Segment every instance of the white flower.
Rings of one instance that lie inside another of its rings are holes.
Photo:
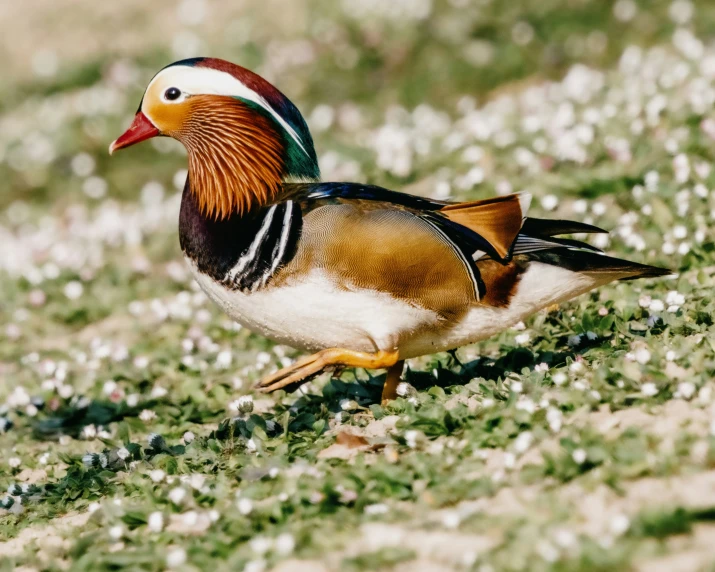
[[[172,568],[176,568],[181,566],[186,563],[187,557],[186,551],[180,547],[172,547],[168,552],[166,557],[166,561],[167,567]]]
[[[536,372],[543,373],[547,372],[549,368],[548,364],[544,362],[537,364],[534,368]]]
[[[461,522],[460,514],[455,511],[446,511],[442,516],[442,523],[445,528],[452,529],[457,529]]]
[[[572,459],[578,464],[582,464],[586,461],[587,457],[587,454],[585,450],[581,448],[577,448],[579,449],[574,450],[572,454]]]
[[[641,391],[643,396],[651,397],[657,395],[659,391],[655,383],[649,382],[642,384]]]
[[[522,454],[528,450],[531,445],[533,441],[533,435],[529,430],[524,432],[520,433],[514,442],[514,448],[518,454]]]
[[[125,447],[122,447],[117,450],[117,455],[121,460],[125,460],[129,457],[130,453]]]
[[[685,296],[677,291],[673,290],[668,292],[666,296],[666,304],[671,305],[682,306],[685,302]]]
[[[163,470],[159,469],[155,469],[148,472],[148,474],[150,478],[154,483],[158,483],[162,481],[163,481],[166,476],[166,474]]]
[[[268,552],[271,548],[273,544],[273,540],[268,537],[259,535],[252,538],[250,542],[250,546],[253,552],[259,555],[262,555]]]
[[[88,505],[87,509],[90,514],[92,514],[98,510],[99,510],[101,505],[97,502],[93,502]]]
[[[405,381],[399,383],[396,389],[396,394],[401,397],[411,396],[416,394],[416,389],[412,385]]]
[[[120,525],[116,525],[109,528],[108,533],[112,540],[117,541],[121,539],[124,533],[124,528]]]
[[[21,464],[21,459],[17,457],[12,457],[8,459],[8,465],[12,468],[16,468],[20,466]]]
[[[521,393],[523,390],[523,383],[520,381],[515,381],[510,384],[510,390],[515,393]]]
[[[359,406],[358,404],[355,400],[343,399],[340,402],[340,406],[343,411],[349,411],[357,409]]]
[[[82,284],[78,281],[70,281],[64,287],[63,291],[66,297],[71,300],[75,300],[82,296],[84,289]]]
[[[153,532],[161,532],[163,528],[164,524],[164,518],[162,512],[156,511],[150,514],[148,518],[147,523],[149,530]]]
[[[194,473],[188,478],[188,482],[191,487],[195,490],[200,490],[205,486],[206,476],[198,473]]]
[[[375,504],[367,505],[364,509],[365,514],[373,516],[378,515],[386,514],[389,510],[389,508],[386,504],[382,503],[377,503]]]
[[[146,423],[155,420],[157,416],[155,412],[153,410],[145,409],[141,411],[139,415],[139,419]]]
[[[503,459],[504,467],[508,469],[513,469],[516,464],[516,456],[514,453],[510,452],[506,452],[504,455]]]
[[[528,332],[524,332],[515,336],[515,342],[519,345],[526,345],[530,340],[530,335]]]
[[[245,516],[249,514],[253,511],[253,503],[250,499],[246,498],[240,498],[238,501],[237,506],[239,513]]]
[[[567,380],[567,376],[565,373],[561,372],[557,372],[552,376],[552,380],[555,385],[559,386],[564,384]]]
[[[551,430],[556,433],[561,429],[563,416],[562,412],[558,409],[554,407],[550,407],[547,411],[546,418],[547,421]]]
[[[92,424],[85,426],[82,430],[81,434],[81,438],[90,440],[95,438],[97,435],[97,431],[96,427]]]
[[[184,500],[186,496],[186,490],[181,487],[175,487],[169,492],[168,497],[171,502],[176,505],[180,505]]]
[[[544,209],[548,211],[552,211],[557,207],[558,203],[558,197],[552,194],[544,196],[541,200],[541,204]]]
[[[691,382],[685,381],[687,382],[682,382],[678,384],[677,392],[685,399],[688,400],[692,398],[695,393],[695,385]]]
[[[664,305],[663,301],[659,300],[656,299],[651,302],[649,306],[649,310],[656,313],[661,312],[665,309],[665,305]]]
[[[566,529],[559,529],[555,531],[553,536],[556,543],[563,548],[568,548],[572,546],[576,543],[576,537],[574,533],[570,530]]]
[[[416,430],[409,430],[405,432],[405,440],[408,447],[412,448],[416,448],[422,434]]]
[[[521,397],[518,402],[517,400],[516,407],[517,410],[525,411],[530,414],[534,413],[536,409],[536,405],[533,400],[527,397]]]
[[[217,368],[222,369],[226,369],[231,365],[232,361],[232,353],[228,350],[223,350],[217,354],[215,364]]]
[[[290,554],[294,551],[295,547],[295,540],[293,536],[289,533],[281,533],[276,539],[275,544],[275,548],[278,553],[282,555],[286,555]]]
[[[569,366],[569,371],[571,372],[578,373],[583,371],[584,370],[584,366],[582,362],[580,361],[573,361]]]
[[[157,385],[152,388],[151,394],[150,394],[152,398],[157,399],[161,398],[167,395],[168,391],[166,388]]]
[[[651,352],[647,348],[641,347],[633,352],[634,360],[643,365],[647,363],[651,360]]]
[[[188,444],[192,443],[195,438],[194,432],[190,431],[186,431],[183,436],[183,439],[184,443],[188,445]]]
[[[622,514],[617,514],[612,517],[610,521],[609,526],[610,530],[614,535],[619,536],[625,533],[629,529],[630,525],[630,520],[626,515]]]

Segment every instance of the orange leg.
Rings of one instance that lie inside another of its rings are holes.
[[[382,395],[382,404],[397,398],[397,386],[399,385],[403,371],[404,365],[404,360],[400,360],[388,368],[387,374],[383,388]]]
[[[329,368],[344,367],[356,367],[369,369],[392,368],[398,361],[398,350],[390,352],[380,351],[373,353],[358,352],[350,350],[337,348],[330,348],[302,358],[291,365],[263,378],[256,386],[259,391],[267,393],[293,386],[293,389]]]

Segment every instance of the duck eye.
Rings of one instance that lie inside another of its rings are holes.
[[[178,88],[174,87],[171,87],[166,90],[164,95],[165,99],[171,101],[175,100],[179,98],[181,94],[181,92]]]

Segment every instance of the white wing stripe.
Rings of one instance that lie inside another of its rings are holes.
[[[276,207],[274,204],[267,213],[260,228],[246,253],[241,256],[234,267],[229,272],[227,276],[229,280],[233,281],[239,273],[243,271],[249,262],[254,258],[259,247],[264,238],[267,233],[273,218]]]
[[[282,230],[278,252],[274,258],[269,272],[265,274],[262,282],[264,285],[270,276],[271,277],[282,260],[285,252],[290,235],[294,204],[292,200],[286,202],[286,211],[283,219]]]

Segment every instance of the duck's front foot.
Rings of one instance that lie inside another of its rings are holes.
[[[256,386],[259,391],[269,393],[280,389],[293,390],[327,369],[342,367],[357,367],[369,369],[389,368],[385,385],[386,389],[389,383],[391,388],[387,393],[394,396],[387,399],[394,399],[395,392],[402,369],[403,361],[398,361],[398,351],[379,351],[375,353],[358,352],[346,349],[336,348],[330,348],[302,358],[291,365],[263,378]],[[399,372],[396,377],[389,375],[392,370],[397,370],[399,365]],[[383,388],[383,401],[387,391]]]

